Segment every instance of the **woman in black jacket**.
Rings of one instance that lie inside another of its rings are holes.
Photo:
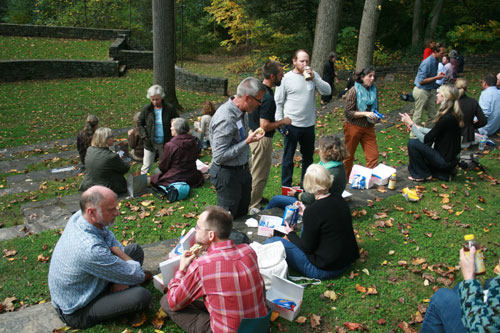
[[[315,201],[306,208],[302,202],[295,203],[300,207],[299,214],[303,215],[303,227],[300,237],[295,231],[295,225],[291,227],[286,224],[285,229],[288,234],[283,238],[275,236],[264,243],[280,241],[284,245],[286,252],[286,260],[289,266],[303,276],[320,279],[329,279],[337,277],[347,270],[359,256],[359,250],[353,229],[351,213],[348,205],[340,195],[328,192],[332,182],[332,176],[322,165],[312,164],[308,168],[304,178],[304,188],[307,192],[314,193]]]
[[[455,84],[459,91],[459,97],[458,102],[463,115],[463,119],[464,125],[461,130],[462,140],[462,148],[468,148],[475,140],[475,130],[482,127],[486,125],[487,119],[484,114],[478,103],[475,99],[468,96],[466,94],[468,84],[466,78],[457,78]]]
[[[138,129],[144,144],[144,152],[143,165],[141,169],[142,174],[148,173],[155,159],[157,151],[161,160],[163,153],[164,144],[170,140],[172,136],[170,130],[170,126],[171,120],[179,116],[174,107],[163,99],[165,95],[163,88],[159,85],[153,85],[148,90],[147,97],[152,102],[144,107],[139,116],[138,125]]]
[[[331,93],[328,95],[322,95],[321,98],[321,105],[325,105],[330,102],[332,97],[333,91],[335,87],[334,83],[337,82],[336,78],[335,67],[334,67],[336,59],[336,54],[335,52],[331,52],[328,56],[328,57],[325,63],[324,63],[322,79],[328,83],[330,83],[329,84],[331,88]]]
[[[452,83],[441,86],[437,94],[437,102],[440,106],[437,118],[434,120],[435,124],[432,129],[421,127],[415,124],[408,114],[400,114],[402,120],[406,125],[417,137],[417,139],[410,139],[408,143],[409,164],[408,168],[411,175],[408,179],[419,182],[430,180],[434,177],[445,181],[449,181],[459,160],[459,156],[461,148],[461,127],[463,126],[462,115],[458,101],[459,91]]]

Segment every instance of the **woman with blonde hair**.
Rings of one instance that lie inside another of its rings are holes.
[[[98,116],[92,115],[88,115],[86,121],[84,128],[78,133],[77,138],[77,149],[79,153],[81,163],[84,164],[85,162],[85,158],[87,150],[91,143],[92,137],[98,126],[99,120]]]
[[[121,194],[127,192],[127,183],[124,176],[129,170],[129,164],[123,161],[121,157],[109,149],[114,143],[114,137],[110,128],[103,127],[96,130],[92,138],[91,145],[88,149],[85,161],[86,172],[79,189],[80,191],[84,191],[95,185],[101,185],[109,188],[117,194]]]
[[[290,226],[286,224],[285,228],[287,235],[283,238],[275,236],[264,243],[269,243],[279,241],[283,243],[286,253],[286,260],[289,266],[303,276],[320,279],[329,279],[337,277],[347,270],[359,256],[359,250],[353,230],[351,213],[348,205],[340,195],[332,194],[328,191],[332,184],[332,176],[322,165],[312,164],[308,168],[304,177],[304,190],[315,195],[315,201],[306,208],[303,203],[299,202],[299,214],[303,216],[303,225],[300,237],[295,231],[296,225]]]
[[[466,78],[457,78],[455,85],[459,91],[459,97],[458,102],[463,115],[463,119],[464,125],[461,130],[462,140],[462,148],[468,148],[471,144],[475,142],[475,129],[480,128],[487,124],[487,119],[484,114],[476,100],[466,95],[468,84]]]
[[[402,120],[411,131],[416,135],[417,139],[410,139],[408,145],[410,180],[420,182],[430,180],[434,177],[446,181],[451,180],[451,176],[456,172],[455,168],[459,160],[459,156],[461,148],[461,127],[463,127],[462,113],[458,101],[459,95],[459,91],[455,85],[449,84],[441,86],[437,94],[437,102],[440,106],[434,127],[430,129],[416,125],[408,114],[400,114]]]

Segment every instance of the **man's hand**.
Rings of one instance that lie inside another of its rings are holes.
[[[116,246],[112,246],[114,247],[110,247],[111,252],[116,256],[120,258],[125,261],[132,260],[134,260],[133,259],[123,252],[120,247]]]
[[[306,207],[303,202],[299,201],[297,201],[293,204],[299,207],[299,210],[298,214],[302,216],[303,216],[304,210],[305,212]]]
[[[292,123],[290,118],[288,117],[283,118],[281,121],[283,126],[284,125],[291,125],[291,123]]]
[[[462,273],[464,280],[474,279],[475,277],[475,258],[476,248],[471,246],[469,254],[466,254],[463,248],[460,251],[460,264],[462,271]]]
[[[261,139],[265,136],[265,132],[264,132],[260,134],[259,135],[258,131],[252,131],[254,132],[250,132],[249,136],[246,138],[245,142],[248,144],[259,141]]]
[[[401,119],[408,129],[411,130],[412,126],[414,123],[410,116],[406,113],[399,113],[399,114],[401,117]]]
[[[445,78],[445,73],[441,72],[436,76],[436,80],[439,80],[443,78],[444,76]]]
[[[128,130],[128,134],[129,136],[133,133],[133,129],[129,129],[131,130]]]
[[[114,283],[113,283],[110,288],[110,291],[113,293],[117,292],[122,291],[129,288],[129,286],[124,284]]]
[[[309,73],[312,81],[313,78],[314,80],[314,72],[310,66],[308,66],[306,70],[305,68],[304,71],[305,73]]]
[[[179,269],[181,271],[186,272],[189,266],[193,261],[196,257],[194,254],[189,251],[185,251],[181,256],[180,258]]]

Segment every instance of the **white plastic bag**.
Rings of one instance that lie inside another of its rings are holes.
[[[267,244],[261,244],[253,241],[250,245],[253,248],[257,255],[258,260],[259,270],[264,280],[266,290],[268,290],[271,286],[272,275],[274,274],[282,278],[287,278],[288,272],[288,265],[286,261],[286,254],[284,246],[281,242],[275,242]]]

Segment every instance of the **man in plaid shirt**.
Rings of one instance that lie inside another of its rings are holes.
[[[212,206],[206,208],[199,218],[196,225],[196,242],[207,248],[207,254],[195,260],[195,254],[188,251],[181,256],[179,268],[174,277],[168,285],[168,292],[161,300],[161,306],[174,322],[187,332],[237,332],[240,323],[243,318],[257,318],[267,315],[264,292],[264,282],[259,272],[256,254],[251,247],[246,244],[235,245],[228,237],[232,229],[232,217],[227,211],[220,207]],[[199,298],[204,297],[203,302]]]

